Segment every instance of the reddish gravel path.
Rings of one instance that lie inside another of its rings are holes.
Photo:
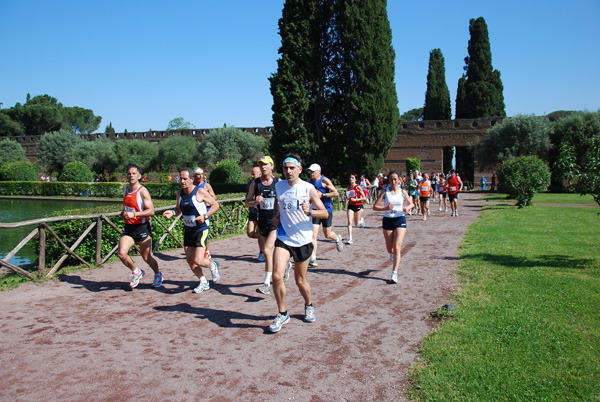
[[[465,193],[461,195],[458,219],[434,210],[429,221],[423,222],[417,217],[409,217],[398,286],[385,284],[392,270],[381,232],[381,217],[368,206],[365,215],[367,228],[354,230],[355,243],[338,253],[333,242],[319,241],[319,268],[311,268],[308,278],[312,288],[317,320],[311,324],[303,323],[303,303],[292,278],[288,284],[288,306],[292,319],[278,334],[270,334],[267,328],[277,311],[273,296],[262,296],[254,291],[263,279],[263,264],[255,261],[258,246],[244,235],[211,243],[212,256],[222,264],[222,280],[208,292],[198,295],[190,291],[197,284],[180,250],[156,255],[167,280],[161,290],[151,288],[151,270],[138,260],[148,273],[136,290],[128,291],[128,273],[124,266],[116,262],[99,269],[65,275],[60,280],[39,285],[27,284],[17,289],[0,293],[1,314],[0,355],[0,401],[124,401],[141,400],[198,401],[406,401],[405,389],[410,365],[417,357],[421,340],[437,324],[427,314],[448,301],[455,288],[458,246],[467,225],[476,219],[484,202],[475,200],[480,195]],[[346,237],[345,212],[337,212],[334,218],[334,230]]]

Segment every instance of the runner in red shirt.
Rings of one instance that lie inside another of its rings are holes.
[[[445,186],[448,191],[448,199],[450,202],[452,211],[451,216],[458,217],[457,207],[458,205],[458,196],[459,192],[463,190],[463,182],[457,174],[455,170],[450,170],[450,176],[447,180],[446,186]]]
[[[366,201],[366,196],[361,186],[357,181],[357,174],[353,173],[350,176],[350,184],[347,189],[345,197],[348,201],[347,218],[348,238],[346,243],[350,245],[353,244],[352,231],[353,224],[360,227],[364,227],[364,219],[361,217],[363,208],[363,201]]]

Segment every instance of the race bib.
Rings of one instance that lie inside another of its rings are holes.
[[[356,194],[355,190],[349,190],[347,193],[347,197],[349,198],[353,198],[357,195]]]
[[[421,189],[424,193],[425,192],[429,191],[429,190],[428,186],[422,186]]]
[[[449,190],[453,192],[456,191],[457,187],[456,186],[452,186],[448,188],[450,189]]]
[[[260,204],[260,208],[263,210],[273,210],[274,208],[275,198],[273,197],[269,197],[271,198],[263,198],[263,199]]]
[[[185,226],[191,227],[195,227],[196,225],[196,216],[192,215],[183,215],[183,222]]]
[[[124,211],[127,212],[136,212],[135,208],[126,206],[124,206]]]

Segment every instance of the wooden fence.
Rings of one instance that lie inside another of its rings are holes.
[[[0,223],[0,230],[35,225],[37,226],[15,246],[13,250],[0,260],[0,267],[5,267],[34,281],[36,277],[33,273],[7,262],[14,256],[30,241],[36,237],[39,242],[38,273],[39,278],[51,278],[70,255],[82,264],[91,267],[90,263],[82,258],[74,251],[95,227],[96,231],[96,248],[94,266],[103,265],[118,249],[118,242],[106,256],[101,256],[102,234],[102,228],[104,223],[119,233],[123,232],[108,218],[120,215],[121,211],[112,213],[85,215],[71,215],[45,218],[9,223]],[[219,200],[220,205],[233,204],[230,211],[220,207],[218,211],[212,218],[211,231],[213,236],[218,236],[228,229],[235,228],[245,229],[247,222],[242,222],[243,217],[245,221],[244,206],[244,198]],[[67,245],[49,225],[49,223],[73,220],[90,220],[94,220],[71,246]],[[54,237],[59,245],[64,249],[64,253],[48,271],[46,265],[46,239],[48,235]],[[168,227],[159,219],[153,219],[154,224],[160,224],[166,231],[156,243],[153,249],[153,253],[163,244],[167,236],[171,236],[182,248],[183,245],[172,232],[175,225],[180,219],[181,215],[174,219]],[[157,215],[163,211],[175,208],[175,204],[155,209]],[[139,247],[134,246],[139,254]]]

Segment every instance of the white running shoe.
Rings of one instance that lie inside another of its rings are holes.
[[[364,228],[365,226],[365,221],[363,217],[361,217],[359,222],[359,226],[360,228]]]
[[[317,260],[315,256],[311,256],[309,260],[309,266],[313,267],[317,267],[318,265]]]
[[[395,271],[393,271],[391,277],[391,279],[387,282],[390,284],[396,284],[398,283],[397,272]]]
[[[455,211],[455,217],[456,217],[460,216],[458,215],[458,211]]]
[[[140,269],[140,273],[136,275],[137,274],[132,273],[131,275],[130,288],[134,288],[137,287],[141,279],[144,275],[145,273],[144,271]]]
[[[447,212],[447,208],[445,208],[444,212]]]
[[[210,285],[209,285],[208,281],[204,280],[204,281],[201,280],[199,284],[193,291],[195,293],[201,293],[210,289]]]
[[[256,289],[256,292],[259,293],[267,295],[271,293],[270,290],[270,285],[265,283],[264,283]]]
[[[441,206],[439,209],[438,207],[438,211],[441,212],[442,210]]]
[[[292,261],[288,261],[288,262],[285,269],[284,274],[284,278],[283,276],[284,282],[288,281],[290,274],[290,270],[291,270],[293,266],[293,262]]]
[[[220,272],[219,265],[217,261],[212,261],[210,269],[212,276],[213,283],[218,283],[221,277]]]
[[[315,310],[313,305],[309,306],[305,306],[305,316],[304,321],[307,322],[311,323],[315,321]]]
[[[346,244],[351,245],[353,244],[353,240],[352,237],[349,237],[347,240]]]
[[[269,330],[274,333],[279,332],[284,324],[288,323],[290,321],[290,317],[288,313],[284,316],[280,313],[279,312],[270,326],[269,325]]]
[[[341,252],[343,249],[343,242],[342,237],[339,233],[337,236],[336,247],[338,252]]]

